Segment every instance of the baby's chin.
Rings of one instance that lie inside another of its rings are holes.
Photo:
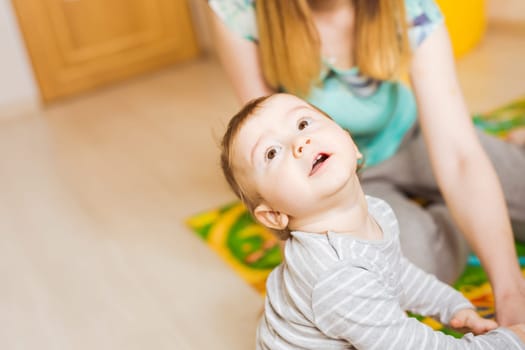
[[[336,196],[342,192],[353,192],[359,185],[359,181],[354,169],[354,171],[345,169],[333,174],[330,179],[330,181],[326,183],[324,190],[324,196],[327,197]]]

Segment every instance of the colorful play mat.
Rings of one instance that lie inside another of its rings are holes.
[[[206,244],[223,258],[228,265],[263,296],[265,291],[265,281],[271,270],[281,262],[281,254],[278,240],[264,227],[254,221],[250,214],[240,202],[235,202],[201,212],[187,219],[186,223]],[[476,306],[478,311],[483,317],[494,318],[494,303],[491,289],[486,276],[476,256],[472,255],[462,275],[453,287],[460,291]],[[491,112],[474,116],[474,122],[476,126],[499,137],[505,138],[510,131],[525,126],[525,97]],[[455,336],[461,336],[461,334],[442,325],[433,319],[413,315],[433,328]],[[517,242],[517,249],[523,271],[525,275],[525,245]]]

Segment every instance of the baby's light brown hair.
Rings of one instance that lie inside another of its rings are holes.
[[[232,147],[236,136],[246,120],[256,112],[262,106],[265,101],[273,95],[266,95],[254,99],[245,104],[240,111],[233,116],[229,122],[226,130],[221,142],[221,167],[226,180],[233,191],[236,195],[243,203],[252,215],[257,205],[260,204],[261,196],[256,193],[247,193],[238,182],[236,178],[232,163]],[[289,229],[279,230],[272,229],[273,233],[279,238],[283,240],[287,239],[290,235]]]

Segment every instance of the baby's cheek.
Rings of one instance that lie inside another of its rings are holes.
[[[281,211],[291,214],[296,212],[308,204],[305,202],[309,202],[307,197],[309,192],[308,189],[302,188],[299,182],[292,177],[282,177],[275,180],[273,188],[270,190],[271,194],[268,200],[271,200],[274,204],[276,208],[280,208]]]

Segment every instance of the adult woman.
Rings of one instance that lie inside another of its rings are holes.
[[[297,94],[328,113],[341,125],[349,129],[366,158],[366,167],[361,177],[366,193],[385,199],[393,207],[400,222],[402,246],[407,257],[424,269],[449,282],[456,278],[465,262],[467,250],[463,235],[478,255],[488,274],[494,290],[498,320],[503,326],[525,321],[525,281],[521,275],[514,251],[512,231],[508,216],[525,223],[525,185],[518,179],[525,170],[525,153],[523,149],[483,135],[477,136],[472,124],[457,81],[449,40],[440,11],[432,0],[257,0],[257,7],[252,0],[210,0],[219,55],[241,103],[258,96],[281,90]],[[414,94],[397,79],[406,65]],[[415,204],[409,195],[430,199],[430,204],[425,207]]]

